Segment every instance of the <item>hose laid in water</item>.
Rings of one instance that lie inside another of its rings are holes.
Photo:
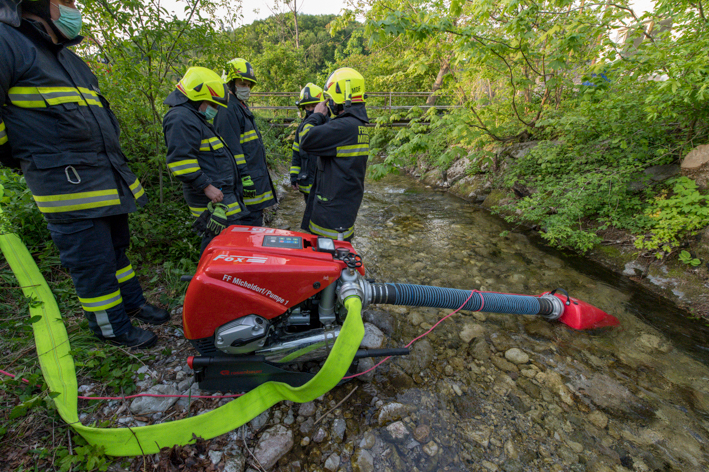
[[[372,296],[371,303],[454,309],[462,306],[462,310],[525,315],[538,315],[549,318],[556,318],[561,315],[555,307],[555,303],[549,298],[491,292],[483,292],[475,291],[470,297],[470,290],[465,290],[408,284],[380,283],[372,283],[370,287]]]

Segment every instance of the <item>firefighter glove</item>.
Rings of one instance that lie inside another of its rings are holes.
[[[195,221],[192,226],[192,230],[199,235],[203,237],[207,229],[207,224],[209,220],[211,215],[210,211],[206,208]]]
[[[256,198],[256,188],[252,180],[250,175],[246,175],[241,179],[243,188],[243,194],[244,198]]]
[[[210,216],[206,226],[208,235],[218,236],[227,226],[227,214],[228,208],[226,205],[219,203],[214,203],[210,202],[208,205],[208,209]]]

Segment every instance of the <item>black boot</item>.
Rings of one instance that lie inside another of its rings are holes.
[[[168,311],[146,303],[146,304],[137,309],[127,312],[128,316],[139,320],[151,325],[161,325],[167,323],[170,319],[170,315]]]
[[[107,338],[100,335],[96,336],[103,341],[116,345],[128,347],[132,349],[145,349],[151,347],[156,343],[158,338],[156,334],[150,331],[135,327],[131,325],[131,328],[125,333],[116,337],[111,338]]]

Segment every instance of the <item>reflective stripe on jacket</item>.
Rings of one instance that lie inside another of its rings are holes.
[[[232,151],[235,159],[239,163],[243,162],[244,168],[253,181],[256,191],[256,197],[244,198],[244,202],[250,211],[257,211],[277,203],[276,192],[269,174],[262,137],[256,126],[254,117],[250,110],[239,101],[234,95],[230,93],[230,98],[227,109],[220,107],[214,122],[214,127]]]
[[[105,98],[100,95],[97,79],[85,62],[65,46],[54,44],[39,23],[23,19],[18,28],[0,22],[0,162],[21,166],[28,185],[40,210],[48,221],[65,222],[128,213],[136,210],[136,201],[141,205],[148,203],[144,190],[137,178],[130,170],[119,143],[119,125]],[[82,41],[80,37],[65,44],[75,45]]]
[[[193,216],[197,217],[206,209],[210,200],[203,192],[210,184],[222,191],[225,199],[221,202],[228,206],[227,216],[238,215],[246,210],[241,195],[241,183],[236,162],[231,151],[213,127],[198,111],[199,104],[189,101],[185,95],[178,90],[174,90],[167,98],[164,103],[171,107],[165,115],[163,121],[163,127],[167,150],[166,160],[168,168],[183,184],[183,193]]]
[[[368,121],[365,105],[356,104],[347,109],[344,113],[328,121],[324,115],[315,113],[306,119],[298,135],[300,151],[319,156],[317,160],[317,171],[313,188],[309,197],[301,227],[315,234],[336,238],[339,231],[343,233],[345,238],[353,237],[356,217],[364,194],[364,181],[369,151],[369,129],[365,126]]]

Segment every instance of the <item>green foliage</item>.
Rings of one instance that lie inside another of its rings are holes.
[[[68,472],[72,471],[77,472],[103,472],[107,471],[109,464],[105,455],[103,446],[96,446],[90,445],[79,434],[74,434],[73,437],[74,446],[72,455],[68,449],[64,447],[58,449],[56,453],[57,460],[60,472]]]
[[[5,167],[0,167],[0,183],[4,188],[4,193],[0,198],[0,206],[2,207],[3,231],[18,234],[31,250],[37,250],[45,246],[50,239],[45,219],[37,207],[31,193],[28,188],[24,177]]]
[[[693,267],[698,267],[701,263],[700,259],[696,258],[693,258],[691,254],[688,251],[682,250],[678,256],[679,260],[685,264],[690,265]]]
[[[709,196],[700,194],[694,181],[685,177],[679,177],[669,182],[673,185],[671,194],[664,192],[657,195],[646,210],[646,214],[650,219],[649,231],[651,235],[638,237],[635,242],[636,247],[643,249],[655,250],[657,258],[662,258],[670,253],[679,245],[681,240],[693,234],[705,226],[709,220]],[[683,262],[689,263],[685,255]]]

